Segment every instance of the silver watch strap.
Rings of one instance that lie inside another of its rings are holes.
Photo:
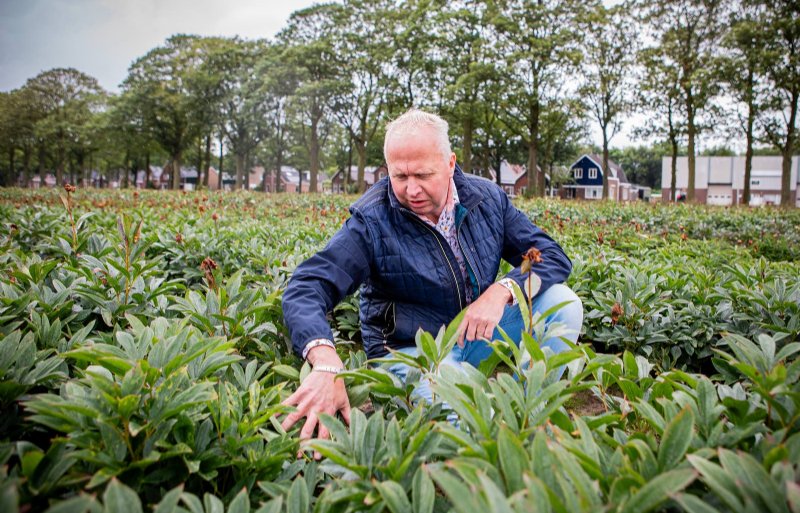
[[[330,366],[319,365],[312,367],[312,371],[324,372],[334,374],[338,374],[345,371],[345,369],[340,367]]]

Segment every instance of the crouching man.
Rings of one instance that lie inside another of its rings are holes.
[[[564,301],[570,302],[545,321],[565,323],[575,343],[583,320],[582,303],[564,283],[573,267],[560,246],[513,206],[505,192],[489,180],[462,173],[450,148],[447,122],[436,115],[412,109],[387,125],[384,150],[389,176],[379,181],[351,206],[351,216],[323,250],[299,265],[283,296],[284,315],[295,352],[309,362],[314,369],[285,404],[298,407],[281,424],[286,429],[305,417],[300,439],[310,439],[318,426],[318,438],[330,436],[317,415],[340,413],[349,424],[350,406],[343,381],[334,377],[344,367],[335,350],[326,314],[341,300],[361,287],[360,317],[364,349],[370,359],[385,356],[390,348],[413,354],[417,329],[435,332],[467,308],[459,330],[459,341],[445,362],[456,366],[466,362],[476,367],[493,352],[486,340],[499,339],[498,325],[519,344],[523,323],[518,307],[512,304],[512,280],[522,287],[526,278],[519,270],[523,254],[532,246],[540,250],[542,262],[533,269],[541,280],[541,288],[532,301],[533,310],[543,312]],[[559,338],[540,342],[556,353],[569,347]],[[502,258],[516,267],[506,276],[495,282]],[[415,393],[430,400],[430,389],[422,382]],[[398,364],[391,370],[404,379],[406,369]]]

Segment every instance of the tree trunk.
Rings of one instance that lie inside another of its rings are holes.
[[[467,174],[471,173],[472,154],[471,150],[473,131],[473,121],[471,117],[469,117],[464,120],[462,125],[463,131],[463,139],[461,170]],[[499,174],[499,169],[497,171]]]
[[[687,146],[688,160],[688,173],[687,202],[691,203],[695,202],[695,188],[696,176],[695,153],[695,142],[696,128],[694,118],[694,108],[690,91],[687,95],[686,105],[687,109],[687,134],[688,142]]]
[[[38,172],[40,180],[40,187],[44,187],[45,169],[45,147],[43,142],[39,145],[38,158]]]
[[[235,190],[241,190],[244,182],[244,176],[245,160],[246,156],[242,153],[236,153],[236,171]]]
[[[223,157],[224,159],[223,152],[223,136],[220,132],[219,139],[219,158],[218,181],[218,190],[223,190]]]
[[[318,127],[319,117],[314,116],[311,121],[310,140],[309,148],[310,156],[310,175],[309,192],[314,193],[318,192],[319,153],[319,144]]]
[[[12,146],[9,149],[9,170],[7,179],[3,180],[3,186],[12,186],[16,185],[15,160],[15,156],[16,148]]]
[[[181,152],[177,152],[173,155],[172,164],[172,189],[176,190],[180,189],[180,181],[181,159]]]
[[[205,154],[203,170],[203,185],[205,189],[209,189],[209,172],[211,165],[211,134],[207,133],[205,141]]]
[[[352,135],[350,132],[349,136],[348,153],[348,163],[346,171],[344,172],[342,184],[342,193],[346,194],[348,191],[351,177],[350,176],[352,165],[353,141]]]
[[[793,91],[790,106],[790,117],[787,126],[786,140],[782,153],[782,168],[781,191],[781,207],[786,208],[793,207],[791,200],[791,165],[795,132],[795,124],[797,120],[798,102],[800,91]],[[800,191],[796,191],[797,195]]]
[[[197,178],[197,189],[203,183],[202,181],[203,179],[201,174],[203,166],[203,155],[204,157],[203,148],[203,139],[201,135],[198,140],[198,145],[197,150],[198,152],[196,164]]]
[[[357,190],[360,195],[366,190],[366,186],[364,176],[365,176],[366,158],[366,144],[360,140],[355,140],[356,148],[358,155],[358,159]]]
[[[283,153],[281,149],[279,148],[276,154],[276,159],[275,182],[275,192],[281,192],[281,179],[282,159]]]
[[[539,119],[540,111],[538,102],[535,102],[530,108],[530,120],[529,137],[528,174],[528,182],[529,186],[526,192],[526,197],[537,197],[541,196],[541,192],[539,188],[538,165],[538,149]]]
[[[31,150],[28,146],[23,149],[23,180],[22,187],[28,187],[30,182],[30,164]]]
[[[58,162],[56,168],[56,186],[59,187],[63,185],[64,163],[64,152],[63,147],[59,147],[58,152]]]
[[[607,127],[602,127],[603,137],[603,163],[602,161],[603,168],[602,172],[603,174],[602,199],[607,200],[609,199],[609,179],[610,175],[608,142],[607,133]],[[611,198],[612,200],[616,200],[616,198]]]
[[[745,166],[743,198],[743,203],[746,205],[750,205],[751,197],[751,179],[753,152],[753,138],[754,110],[753,105],[748,105],[748,115],[746,131],[746,143]]]
[[[123,175],[121,183],[121,188],[127,189],[129,184],[129,176],[131,165],[131,161],[130,156],[128,152],[126,152],[124,164],[123,169]]]
[[[150,154],[148,150],[145,157],[145,177],[143,187],[145,189],[149,188],[150,179],[151,175],[150,162]]]
[[[539,197],[538,163],[538,145],[536,139],[532,137],[532,138],[528,145],[528,160],[527,165],[528,183],[528,187],[525,194],[526,197]]]

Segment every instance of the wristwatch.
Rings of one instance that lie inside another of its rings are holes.
[[[517,298],[514,289],[513,285],[514,281],[510,278],[504,278],[496,282],[507,289],[511,294],[511,299],[508,304],[513,305],[517,305]]]
[[[345,369],[340,367],[330,366],[319,365],[312,367],[312,371],[324,372],[333,374],[337,374],[341,373],[345,371]]]

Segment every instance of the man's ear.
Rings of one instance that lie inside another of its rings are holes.
[[[456,163],[456,155],[455,153],[451,153],[449,160],[449,170],[450,176],[451,178],[454,174],[455,167]]]

